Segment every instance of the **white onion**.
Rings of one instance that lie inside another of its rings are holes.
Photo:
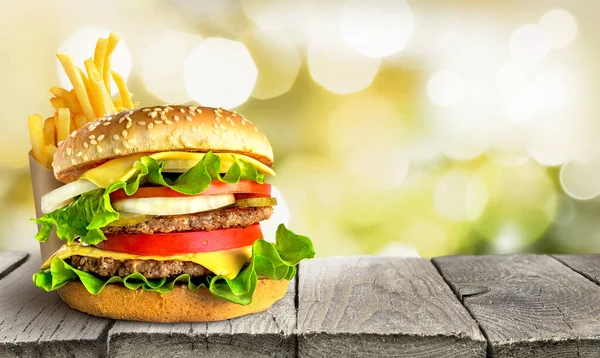
[[[212,210],[233,204],[235,203],[235,198],[233,194],[226,194],[224,195],[204,195],[184,197],[162,197],[142,198],[124,199],[116,201],[112,204],[116,210],[149,215],[175,215],[195,213]]]
[[[71,198],[96,189],[100,187],[85,179],[81,179],[76,181],[66,184],[48,193],[41,198],[41,209],[44,214],[49,213],[60,207],[64,206]]]

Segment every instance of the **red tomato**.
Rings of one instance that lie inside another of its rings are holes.
[[[175,233],[141,234],[106,234],[107,240],[102,241],[96,245],[99,249],[140,255],[151,255],[164,256],[188,253],[206,252],[227,250],[252,245],[256,240],[264,238],[259,224],[255,224],[248,227],[240,228],[223,229],[210,231],[179,232]]]
[[[235,193],[246,194],[253,194],[259,196],[270,196],[271,192],[271,184],[261,184],[248,180],[241,180],[236,184],[228,184],[218,181],[213,181],[209,187],[205,191],[197,195],[218,195]],[[160,187],[140,187],[133,195],[129,196],[121,189],[118,190],[110,194],[111,201],[114,201],[131,198],[171,197],[188,197],[189,195],[177,192],[167,187],[158,186]]]

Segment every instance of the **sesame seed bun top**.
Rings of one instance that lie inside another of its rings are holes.
[[[167,151],[218,152],[229,152],[243,154],[258,160],[268,166],[273,166],[273,152],[269,141],[261,130],[241,115],[233,111],[208,107],[169,105],[128,110],[94,120],[72,133],[58,148],[53,160],[54,176],[59,180],[66,183],[77,180],[86,171],[114,158],[140,153],[151,153]]]

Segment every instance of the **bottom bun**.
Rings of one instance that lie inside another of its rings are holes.
[[[208,289],[199,289],[192,291],[185,286],[176,286],[172,292],[164,294],[146,291],[142,289],[130,290],[119,284],[109,284],[97,295],[91,295],[80,281],[72,281],[58,290],[60,296],[71,308],[96,316],[116,319],[155,322],[203,322],[224,320],[266,310],[286,294],[288,286],[288,280],[279,281],[268,279],[259,279],[253,297],[252,303],[246,306],[238,305],[212,295]]]

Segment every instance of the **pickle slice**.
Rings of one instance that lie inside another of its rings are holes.
[[[273,206],[277,204],[277,199],[272,197],[264,198],[254,198],[238,199],[236,202],[236,207],[242,207],[240,208],[249,207],[254,207]]]
[[[124,212],[120,212],[119,219],[108,224],[107,226],[122,226],[135,225],[143,222],[153,217],[152,215],[147,215],[134,213]]]

